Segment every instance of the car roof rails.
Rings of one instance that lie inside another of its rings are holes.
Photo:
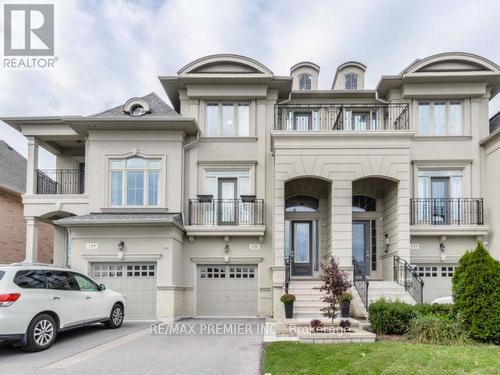
[[[33,266],[50,267],[61,268],[65,268],[65,267],[58,265],[51,264],[45,263],[27,262],[14,262],[16,263],[11,263],[10,266]]]

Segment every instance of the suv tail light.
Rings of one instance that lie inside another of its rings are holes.
[[[11,305],[19,299],[20,295],[20,293],[11,293],[7,294],[0,294],[0,307],[6,307]]]

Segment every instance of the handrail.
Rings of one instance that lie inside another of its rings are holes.
[[[214,199],[210,198],[209,200],[197,199],[190,199],[188,203],[189,211],[189,225],[208,225],[212,226],[225,225],[264,225],[265,212],[264,211],[264,199],[258,199],[247,200],[239,199]]]
[[[289,286],[291,278],[291,256],[289,255],[285,255],[285,293],[288,294]]]
[[[408,263],[407,261],[394,254],[393,261],[394,281],[400,285],[402,285],[405,289],[412,297],[417,303],[423,303],[423,291],[424,281],[417,273]]]
[[[368,308],[368,298],[369,282],[366,276],[362,271],[356,259],[352,256],[353,272],[353,283],[365,307]]]

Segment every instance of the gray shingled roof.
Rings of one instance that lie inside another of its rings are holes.
[[[92,213],[87,215],[73,216],[64,218],[54,221],[55,224],[64,226],[81,225],[106,224],[124,225],[129,224],[173,224],[181,228],[183,227],[181,215],[177,213]]]
[[[12,148],[4,141],[0,139],[0,186],[21,193],[25,193],[26,183],[26,159]]]
[[[144,100],[148,103],[150,108],[150,112],[140,117],[167,116],[172,116],[176,117],[180,116],[177,112],[161,99],[156,93],[153,92],[140,98]],[[107,110],[97,114],[90,116],[91,117],[114,117],[119,116],[130,117],[129,115],[123,112],[123,104],[116,107]]]

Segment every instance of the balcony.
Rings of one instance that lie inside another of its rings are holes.
[[[451,235],[462,236],[466,235],[481,236],[487,235],[489,228],[484,224],[483,211],[483,198],[416,198],[410,200],[410,213],[411,235]]]
[[[307,132],[324,131],[379,132],[380,131],[411,131],[410,120],[409,105],[404,103],[400,104],[357,104],[329,105],[310,105],[288,104],[275,106],[275,119],[274,130],[283,131],[303,131]]]
[[[188,236],[200,235],[209,236],[215,235],[240,236],[256,236],[263,237],[265,229],[264,218],[265,213],[263,199],[248,198],[244,199],[214,199],[209,196],[201,198],[189,200],[188,215],[188,225],[186,228]]]
[[[54,170],[36,170],[36,194],[47,195],[69,195],[84,194],[84,170],[56,169]]]

